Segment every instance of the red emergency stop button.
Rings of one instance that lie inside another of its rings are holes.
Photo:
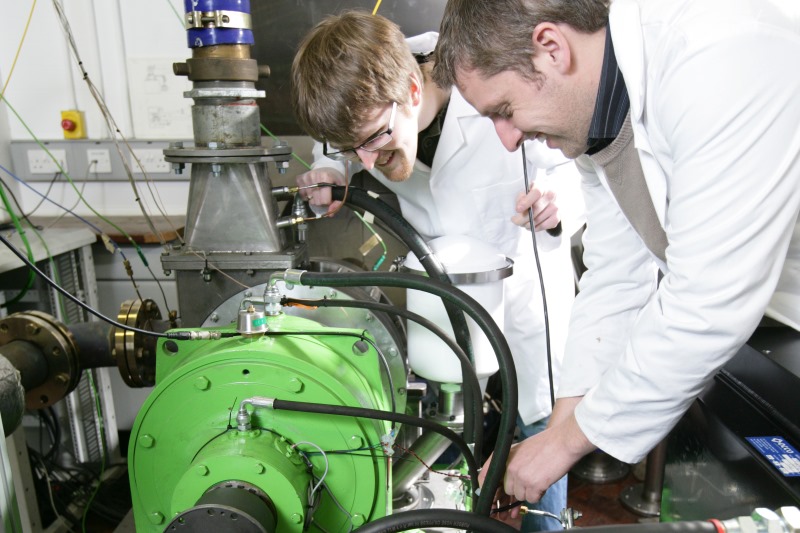
[[[67,119],[63,119],[61,122],[61,126],[64,131],[71,132],[75,131],[77,127],[77,125],[73,120]]]

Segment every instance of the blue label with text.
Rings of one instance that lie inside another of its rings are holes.
[[[781,474],[787,477],[800,477],[800,453],[788,443],[784,438],[777,436],[763,436],[759,437],[746,437],[746,439],[756,450],[776,467]]]

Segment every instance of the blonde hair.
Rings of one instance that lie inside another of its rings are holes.
[[[355,141],[353,135],[369,113],[392,102],[402,105],[410,103],[411,74],[415,74],[422,81],[420,70],[405,41],[405,37],[397,25],[382,16],[356,11],[327,17],[311,30],[301,43],[292,65],[292,100],[296,118],[303,129],[314,139],[331,143],[338,146],[345,146]]]

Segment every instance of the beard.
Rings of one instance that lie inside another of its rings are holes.
[[[409,161],[405,153],[399,150],[393,151],[388,163],[387,167],[376,165],[376,168],[381,171],[388,180],[394,182],[402,182],[408,179],[413,171],[413,162]]]

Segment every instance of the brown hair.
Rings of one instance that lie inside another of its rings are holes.
[[[457,70],[477,70],[483,77],[489,77],[505,71],[514,71],[530,79],[535,77],[532,59],[534,52],[532,40],[533,29],[542,22],[563,23],[583,33],[593,33],[605,27],[608,17],[608,0],[449,0],[444,14],[437,46],[433,80],[442,87],[450,87],[456,83]]]
[[[396,101],[401,106],[410,102],[410,75],[415,72],[422,84],[420,70],[405,41],[405,37],[397,25],[383,17],[365,12],[352,11],[327,17],[311,30],[301,43],[292,65],[292,97],[295,114],[300,126],[317,141],[325,140],[335,145],[344,146],[355,141],[352,137],[368,113]]]

